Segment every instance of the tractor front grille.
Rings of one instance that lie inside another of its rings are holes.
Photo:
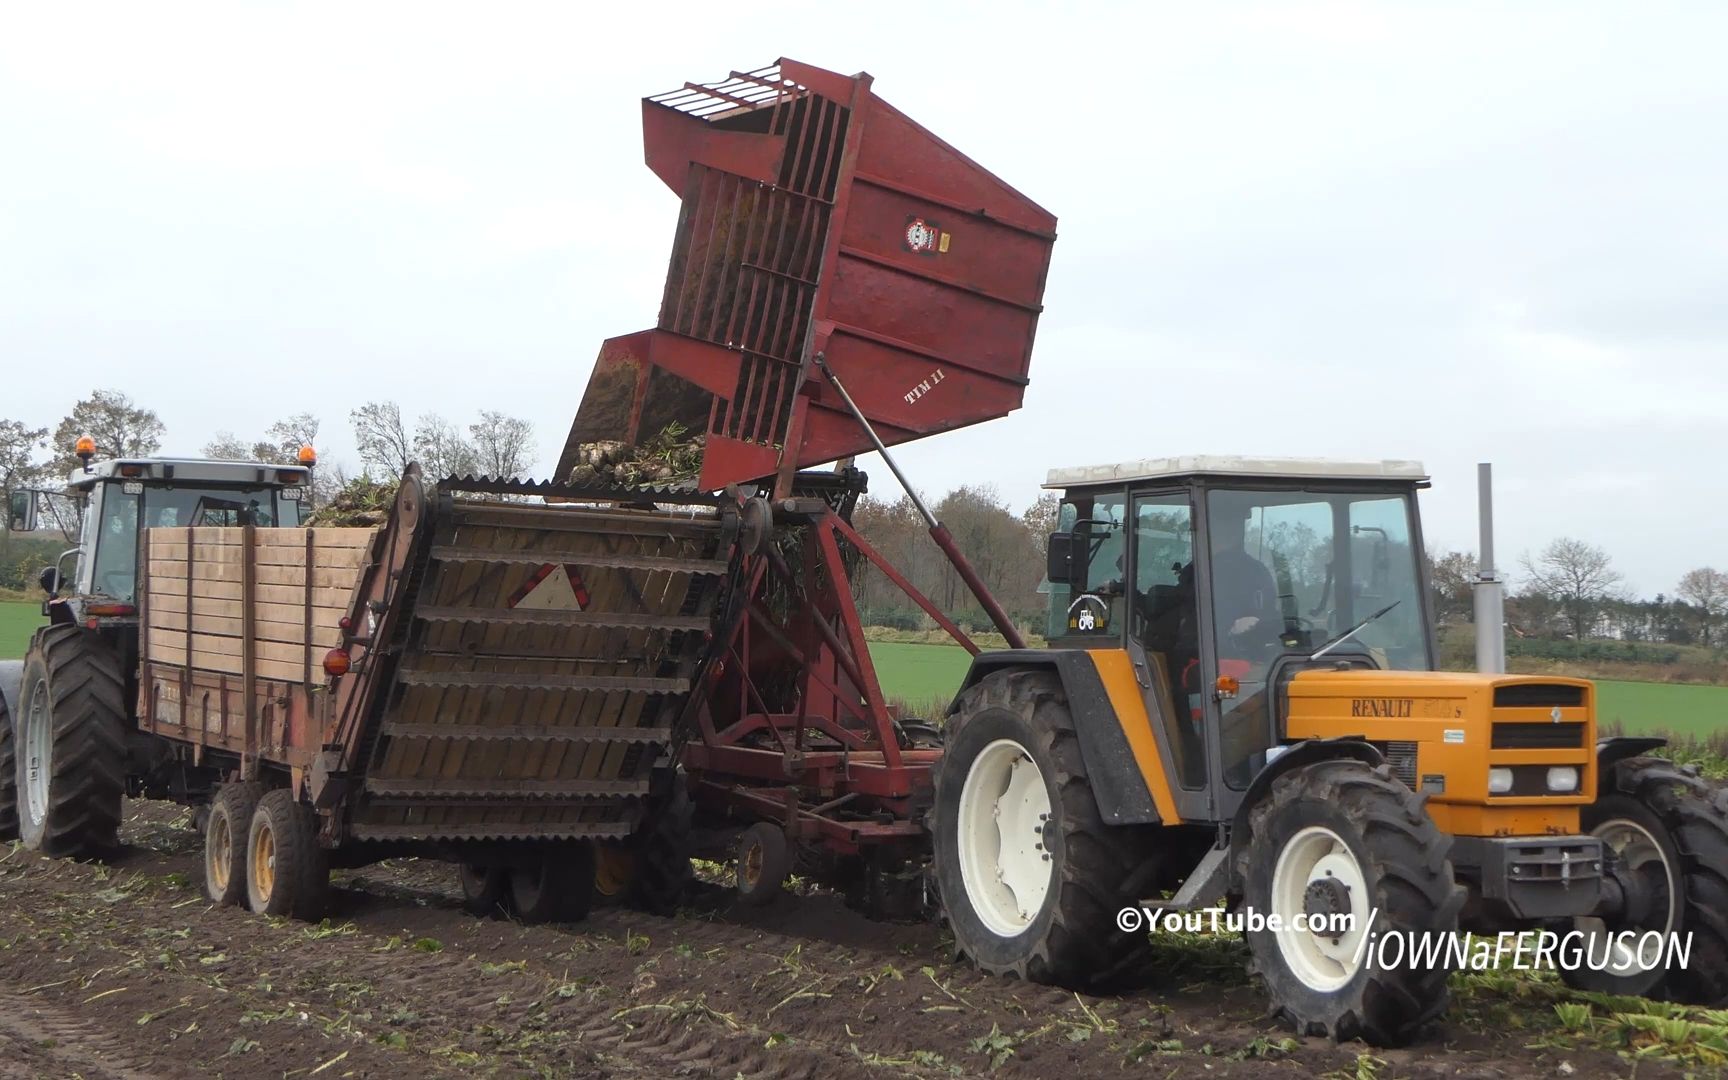
[[[1499,722],[1492,725],[1491,749],[1579,749],[1584,747],[1585,725],[1581,722]]]
[[[1376,741],[1372,744],[1380,750],[1395,777],[1414,791],[1417,786],[1417,741]]]

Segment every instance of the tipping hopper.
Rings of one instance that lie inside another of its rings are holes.
[[[578,462],[577,445],[607,439],[640,444],[674,423],[705,436],[701,489],[774,478],[783,491],[797,469],[868,451],[869,438],[814,371],[810,359],[822,353],[887,445],[1002,416],[1020,406],[1054,235],[1054,217],[873,93],[870,75],[845,76],[783,58],[769,67],[647,98],[643,104],[646,162],[683,200],[657,327],[605,341],[560,462],[561,478]]]

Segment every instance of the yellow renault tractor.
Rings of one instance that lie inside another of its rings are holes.
[[[937,887],[958,948],[984,970],[1077,987],[1108,988],[1143,979],[1150,946],[1146,914],[1193,912],[1226,900],[1243,919],[1253,964],[1277,1010],[1302,1033],[1400,1043],[1444,1010],[1456,951],[1414,957],[1403,947],[1417,940],[1457,941],[1456,932],[1538,929],[1575,944],[1565,977],[1582,987],[1716,1004],[1728,996],[1728,792],[1647,752],[1661,739],[1596,737],[1593,684],[1568,678],[1438,672],[1416,494],[1428,481],[1416,462],[1356,463],[1193,457],[1051,471],[1046,487],[1062,491],[1059,530],[1049,539],[1049,648],[979,654],[952,708],[931,814]],[[1398,955],[1375,945],[1403,937]],[[1691,933],[1689,956],[1674,950]]]

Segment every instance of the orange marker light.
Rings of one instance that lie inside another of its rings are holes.
[[[1217,697],[1222,700],[1235,698],[1240,690],[1240,682],[1235,676],[1225,675],[1220,675],[1215,682],[1215,688]]]
[[[297,463],[310,467],[316,464],[317,455],[314,449],[309,443],[301,446],[297,453]]]
[[[86,435],[78,438],[75,444],[75,455],[86,461],[96,454],[96,445],[92,437]]]
[[[341,649],[332,649],[325,656],[322,663],[323,669],[327,675],[334,676],[344,675],[350,670],[351,662],[348,653]]]

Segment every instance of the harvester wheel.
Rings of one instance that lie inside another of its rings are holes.
[[[1058,677],[1047,672],[1019,670],[992,673],[964,693],[947,728],[946,750],[936,770],[932,825],[936,882],[957,950],[982,970],[1080,989],[1119,989],[1144,980],[1150,951],[1149,934],[1120,929],[1115,913],[1152,892],[1162,854],[1156,826],[1109,826],[1102,820],[1085,767],[1068,701]]]
[[[783,828],[771,823],[759,822],[745,830],[739,840],[736,861],[736,886],[740,902],[750,906],[763,906],[779,894],[792,869],[793,853]]]
[[[248,829],[246,886],[250,910],[257,913],[316,921],[323,912],[328,884],[327,856],[317,841],[317,818],[312,809],[296,800],[289,789],[279,787],[264,794],[257,804]]]
[[[204,835],[204,873],[207,896],[215,903],[227,906],[244,904],[248,902],[247,877],[249,831],[257,805],[266,789],[258,783],[231,783],[222,785],[207,814]]]
[[[459,877],[464,899],[464,907],[471,915],[488,916],[503,913],[506,909],[509,873],[505,868],[483,866],[472,864],[460,864]]]
[[[0,694],[0,844],[18,838],[18,827],[16,775],[12,723],[4,696]]]
[[[592,844],[585,840],[560,845],[551,851],[533,868],[511,870],[507,876],[511,909],[524,923],[575,922],[587,918],[592,907],[594,876],[594,853]]]
[[[56,856],[89,857],[117,848],[126,763],[125,734],[126,727],[125,680],[120,659],[98,636],[76,626],[54,625],[38,632],[27,654],[13,730],[19,833],[26,847]]]
[[[635,878],[630,891],[630,906],[652,914],[668,916],[676,913],[694,877],[690,856],[691,844],[690,837],[694,808],[682,773],[670,774],[664,794],[643,828],[632,838],[636,848]]]
[[[1714,1007],[1728,1000],[1728,790],[1662,759],[1639,756],[1622,762],[1601,780],[1598,800],[1583,810],[1582,825],[1615,853],[1616,873],[1634,901],[1614,919],[1579,918],[1575,927],[1587,934],[1634,934],[1619,951],[1592,944],[1586,946],[1592,956],[1606,955],[1611,963],[1601,971],[1586,963],[1561,970],[1562,977],[1574,987],[1623,995],[1661,997]],[[1667,941],[1683,942],[1690,933],[1693,951],[1686,966],[1669,962]],[[1650,930],[1663,937],[1644,937]]]
[[[1408,960],[1408,950],[1423,940],[1438,945],[1455,932],[1466,891],[1456,884],[1449,858],[1451,840],[1425,812],[1424,800],[1388,772],[1354,760],[1329,760],[1293,769],[1275,781],[1269,796],[1253,809],[1244,895],[1246,909],[1268,922],[1247,932],[1255,972],[1263,979],[1273,1008],[1301,1033],[1389,1046],[1403,1043],[1445,1010],[1449,1000],[1447,965]],[[1398,964],[1369,962],[1374,933],[1399,931],[1406,947]]]
[[[600,840],[595,842],[595,864],[594,903],[600,906],[610,906],[623,903],[629,897],[636,874],[636,856],[624,843],[613,840]]]

